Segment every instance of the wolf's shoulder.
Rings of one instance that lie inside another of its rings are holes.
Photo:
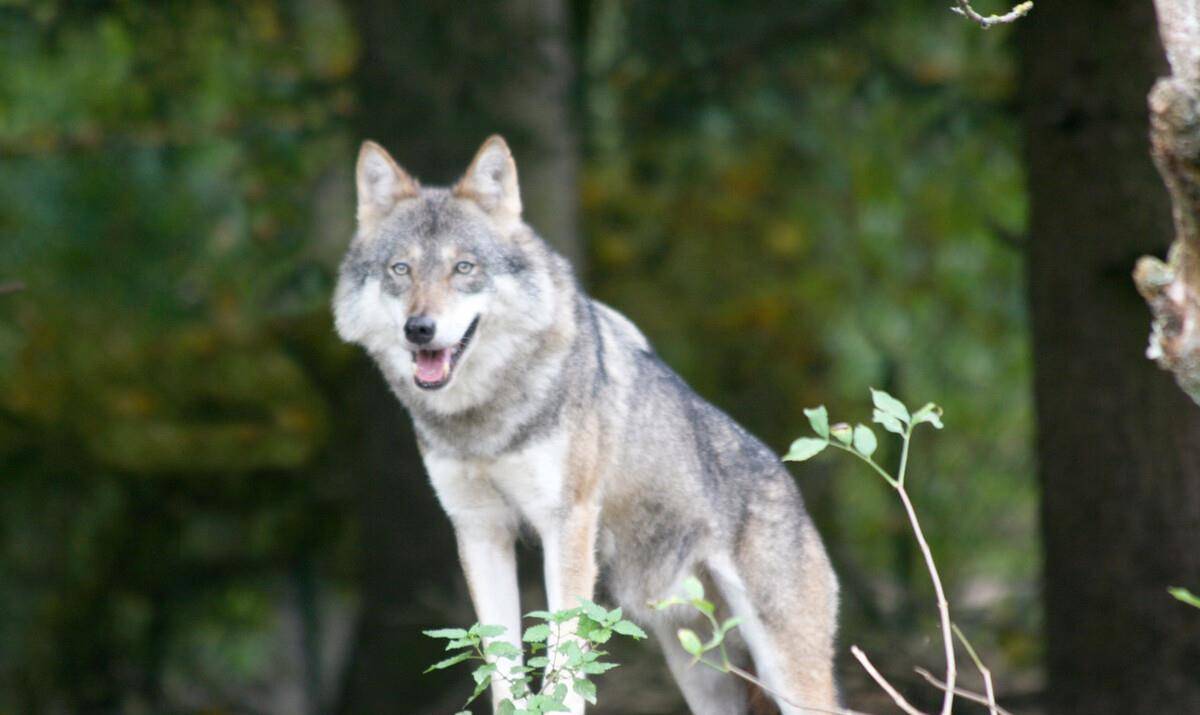
[[[609,333],[616,343],[630,350],[643,351],[651,349],[648,340],[632,321],[615,309],[596,299],[588,298],[601,329]]]

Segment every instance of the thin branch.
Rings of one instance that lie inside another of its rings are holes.
[[[957,686],[955,690],[956,695],[966,700],[994,708],[991,712],[995,715],[1012,715],[1009,711],[999,706],[994,704],[994,698],[973,692]],[[914,671],[936,688],[945,691],[945,683],[939,680],[926,669],[919,667],[914,667]]]
[[[935,591],[943,635],[943,641],[946,663],[946,688],[941,714],[950,715],[954,696],[954,689],[957,673],[949,613],[949,607],[937,568],[934,562],[931,551],[925,538],[913,506],[902,483],[896,490],[906,510],[914,534],[924,558]],[[908,431],[911,435],[911,426]]]
[[[914,707],[878,672],[861,649],[855,645],[851,647],[851,652],[867,672],[904,712],[910,715],[927,715]]]
[[[859,711],[845,709],[831,709],[802,704],[771,688],[753,674],[738,667],[727,660],[722,664],[715,664],[699,656],[695,661],[720,672],[732,674],[760,688],[767,693],[790,706],[804,710],[831,715],[870,715]]]
[[[21,281],[10,281],[8,282],[0,283],[0,295],[3,295],[22,291],[26,289],[25,283]]]
[[[996,15],[984,16],[975,11],[968,0],[956,0],[956,5],[949,8],[954,12],[980,25],[982,29],[987,29],[994,25],[1012,23],[1027,14],[1033,7],[1034,3],[1029,1],[1020,3],[1003,15]]]
[[[990,670],[984,665],[973,647],[957,624],[952,624],[952,628],[955,634],[959,639],[984,679],[987,701],[989,707],[990,715],[998,715],[999,709],[995,701],[994,689]]]

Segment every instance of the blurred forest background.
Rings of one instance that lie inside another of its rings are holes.
[[[1052,96],[1058,90],[1021,78],[1021,49],[1051,58],[1079,35],[1057,36],[1081,0],[1037,10],[1022,22],[1048,30],[979,29],[935,2],[860,0],[743,3],[690,0],[506,0],[482,3],[369,0],[113,2],[0,1],[0,608],[0,713],[441,713],[455,710],[470,682],[455,674],[420,675],[438,652],[420,629],[473,622],[450,533],[417,460],[407,420],[365,357],[336,340],[328,305],[335,267],[353,231],[353,159],[362,138],[375,138],[426,184],[454,181],[486,134],[502,132],[514,147],[530,222],[575,261],[590,292],[632,317],[685,379],[780,452],[806,427],[801,408],[819,403],[866,422],[868,385],[945,407],[948,430],[917,439],[911,488],[962,624],[989,661],[1011,710],[1038,713],[1048,705],[1036,448],[1054,448],[1072,479],[1085,465],[1035,434],[1035,356],[1026,248],[1037,238],[1036,168],[1065,158],[1049,150],[1025,166],[1021,86]],[[883,483],[848,462],[829,459],[795,469],[844,583],[843,649],[858,642],[899,682],[919,691],[910,666],[940,662],[932,594],[906,522]],[[1144,95],[1155,72],[1152,14],[1118,1],[1109,8],[1141,19],[1099,34],[1135,47],[1114,116],[1135,136],[1122,156],[1146,197],[1163,193],[1144,154]],[[684,712],[653,647],[622,650],[623,667],[600,682],[600,713]],[[1120,336],[1122,361],[1177,411],[1145,408],[1178,454],[1198,424],[1169,380],[1139,356],[1149,320],[1129,286],[1129,321],[1096,310]],[[1097,416],[1133,414],[1131,392],[1097,406],[1046,393],[1062,375],[1038,372],[1038,399]],[[1196,450],[1177,474],[1193,502],[1159,494],[1155,509],[1181,509],[1196,536]],[[1170,236],[1165,194],[1144,204],[1154,228],[1135,237],[1146,252],[1161,252]],[[1145,424],[1114,432],[1079,430],[1077,443],[1145,444]],[[1154,531],[1126,551],[1084,541],[1118,565],[1167,537]],[[840,667],[852,705],[872,690],[849,658]],[[1137,252],[1116,247],[1106,281],[1119,287]],[[528,546],[526,611],[540,604],[535,545]],[[1150,600],[1168,584],[1133,575],[1147,590],[1097,587]],[[1184,643],[1199,634],[1137,606]],[[1121,646],[1161,671],[1163,666],[1116,632],[1102,634]],[[1196,647],[1182,645],[1166,667],[1200,662]],[[1173,703],[1199,697],[1180,668]],[[1177,582],[1200,577],[1196,557],[1177,566]],[[1070,214],[1055,197],[1045,215]],[[1108,577],[1082,560],[1082,573]]]

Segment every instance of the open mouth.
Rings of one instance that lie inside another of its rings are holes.
[[[415,384],[422,389],[431,390],[443,387],[450,381],[453,371],[467,348],[475,332],[480,319],[477,314],[460,340],[453,346],[437,350],[419,350],[413,352]]]

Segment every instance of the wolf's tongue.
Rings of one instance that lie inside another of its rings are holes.
[[[436,351],[417,351],[415,377],[422,382],[429,383],[436,383],[445,379],[449,375],[451,352],[450,348]]]

